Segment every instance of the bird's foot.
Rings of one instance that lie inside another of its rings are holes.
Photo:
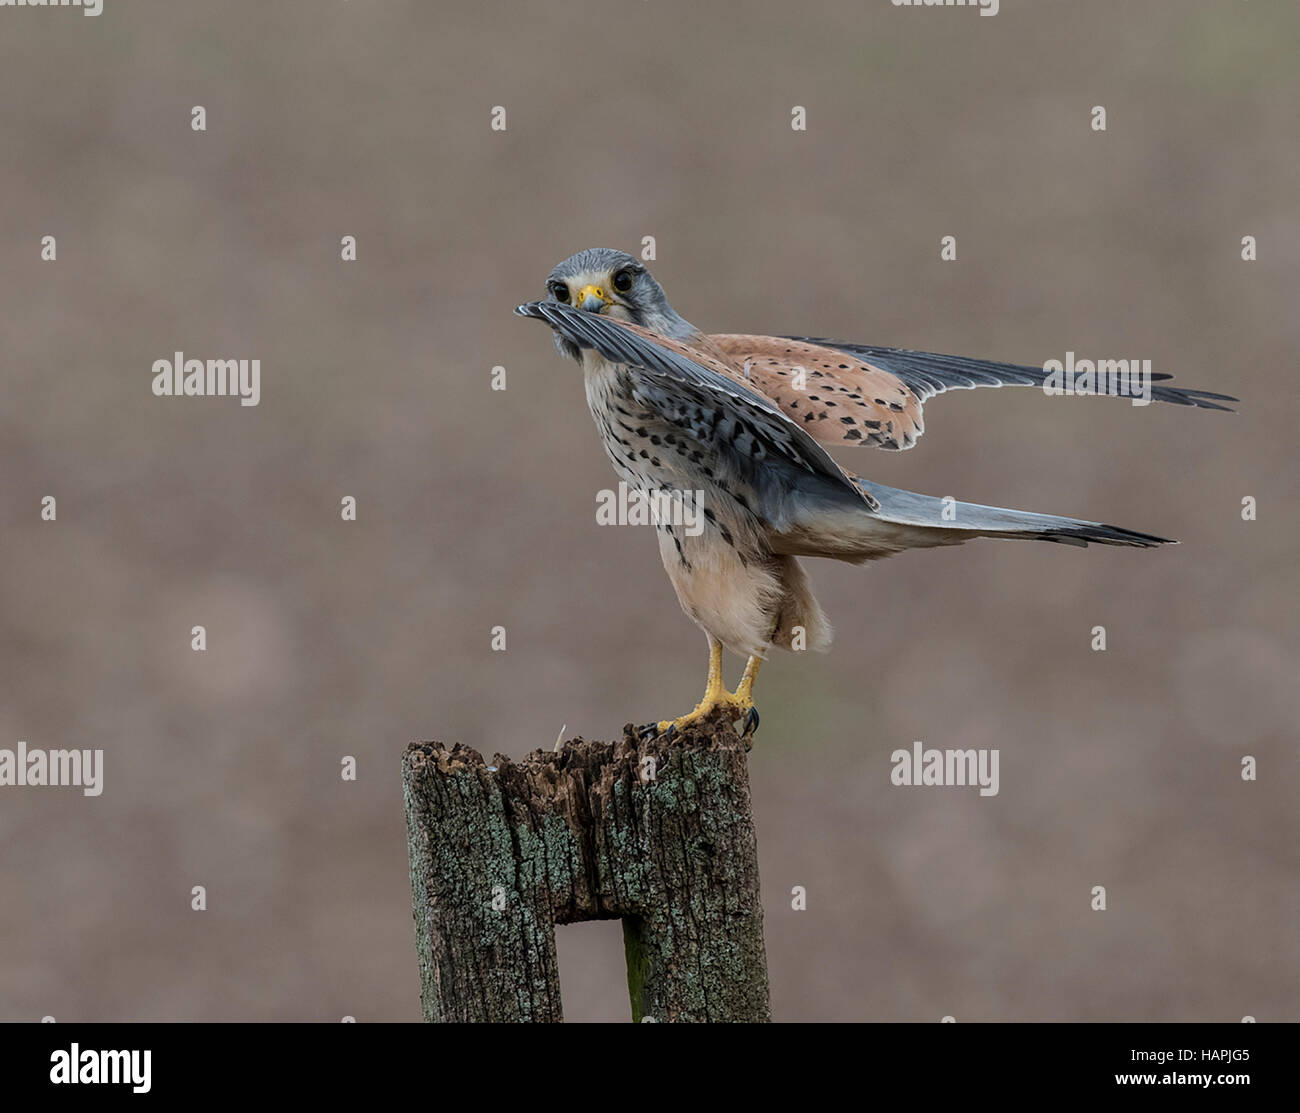
[[[648,724],[637,732],[643,738],[662,736],[669,739],[679,731],[712,718],[724,718],[729,722],[743,721],[743,737],[749,738],[758,727],[759,717],[752,700],[723,690],[705,697],[690,713],[674,719]]]

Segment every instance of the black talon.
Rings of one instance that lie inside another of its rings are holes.
[[[752,707],[746,712],[743,723],[742,737],[748,737],[754,734],[759,726],[760,718],[756,708]]]
[[[658,722],[652,722],[641,727],[636,731],[637,737],[643,740],[648,740],[658,735],[659,731]]]
[[[675,723],[669,725],[669,726],[663,735],[664,741],[670,741],[674,735],[676,731]]]

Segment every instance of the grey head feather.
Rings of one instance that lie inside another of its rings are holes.
[[[662,287],[639,260],[627,253],[612,248],[589,248],[573,255],[556,265],[547,278],[548,293],[555,282],[565,282],[583,275],[602,275],[602,285],[611,284],[614,275],[626,270],[633,277],[633,283],[629,290],[619,291],[607,285],[607,291],[623,309],[631,321],[656,333],[676,339],[685,340],[697,335],[698,330],[675,311],[669,302]],[[573,359],[580,358],[577,347],[557,331],[554,337],[557,348],[561,354]]]

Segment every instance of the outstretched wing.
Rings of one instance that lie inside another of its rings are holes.
[[[854,344],[822,339],[803,338],[809,342],[840,350],[887,369],[900,377],[924,400],[950,389],[970,389],[983,386],[1024,385],[1043,386],[1048,374],[1039,367],[1001,363],[908,350]],[[1230,408],[1216,403],[1240,401],[1233,396],[1194,389],[1152,386],[1153,401],[1231,412]],[[1169,374],[1153,373],[1150,377],[1153,383],[1167,381],[1173,377]],[[1124,373],[1119,380],[1130,386],[1139,385],[1139,380]]]
[[[923,432],[922,399],[901,377],[891,371],[830,347],[802,339],[746,335],[720,334],[706,338],[730,362],[740,369],[745,380],[775,402],[788,416],[823,444],[867,444],[894,450],[910,448]]]
[[[806,430],[789,418],[773,401],[738,378],[726,362],[710,352],[707,346],[668,339],[637,326],[549,300],[517,306],[516,314],[543,320],[577,347],[596,350],[605,360],[628,367],[638,394],[652,407],[709,443],[726,445],[729,452],[755,474],[771,473],[773,464],[796,468],[828,496],[872,507],[875,501],[852,480]]]
[[[945,390],[1012,385],[1043,386],[1048,376],[1041,368],[806,337],[775,337],[725,334],[708,338],[728,360],[749,368],[749,378],[822,442],[869,444],[892,449],[909,449],[924,430],[920,404]],[[1157,385],[1172,377],[1166,374],[1152,374],[1151,400],[1214,410],[1231,409],[1218,403],[1238,400],[1225,394]],[[1121,375],[1118,384],[1121,393],[1136,394],[1139,380]],[[799,388],[792,385],[802,368]]]

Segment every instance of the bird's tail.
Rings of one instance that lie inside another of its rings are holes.
[[[855,477],[854,482],[876,500],[879,509],[870,515],[884,526],[896,528],[901,548],[958,544],[975,536],[1032,539],[1082,546],[1092,542],[1109,545],[1145,547],[1176,543],[1169,539],[1109,525],[1070,518],[962,502],[949,498],[939,498],[896,489]],[[887,536],[892,532],[887,528],[882,533]]]

